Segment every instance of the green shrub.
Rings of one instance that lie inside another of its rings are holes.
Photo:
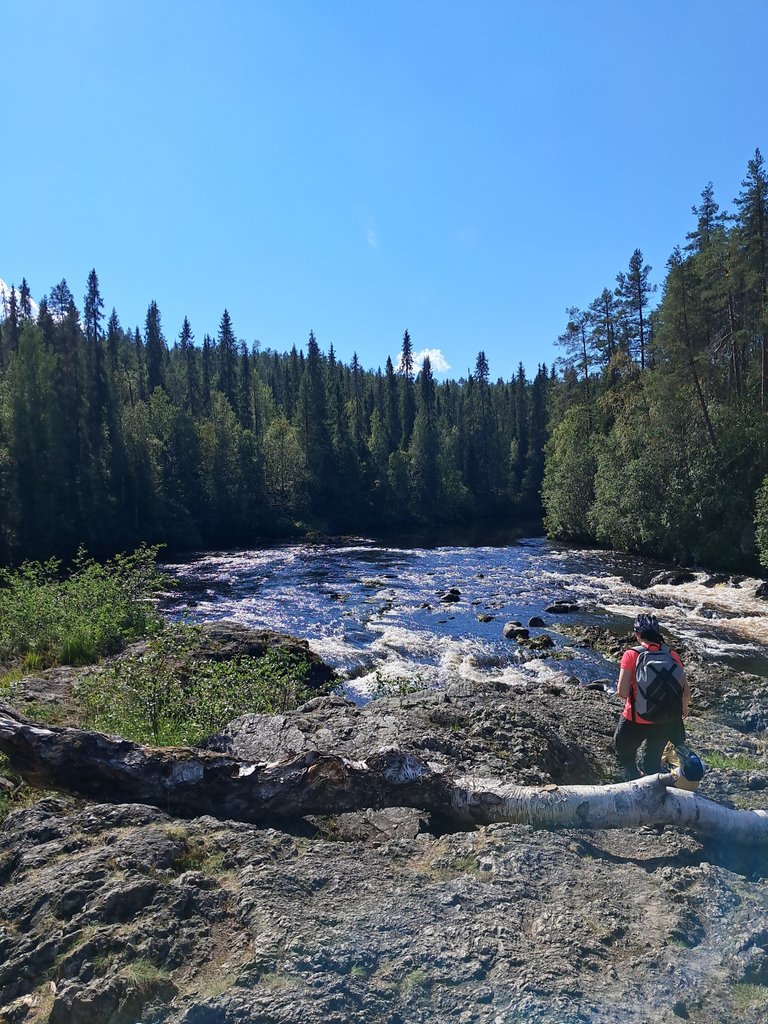
[[[224,662],[204,661],[195,656],[200,627],[175,624],[151,640],[143,653],[126,658],[83,681],[78,692],[83,700],[87,726],[107,732],[115,733],[138,742],[160,745],[192,744],[219,730],[228,722],[245,713],[277,713],[293,709],[314,695],[306,683],[308,667],[301,659],[279,648],[269,650],[260,658],[243,657]]]
[[[157,632],[162,622],[154,604],[155,595],[170,584],[156,567],[157,547],[142,546],[136,552],[116,556],[102,565],[80,552],[68,577],[62,578],[60,561],[26,563],[16,570],[0,570],[0,664],[24,663],[28,668],[35,669],[59,663],[79,665],[95,662],[102,656],[119,651],[127,641]]]

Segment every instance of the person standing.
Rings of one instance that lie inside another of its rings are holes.
[[[620,666],[618,693],[626,702],[614,734],[614,747],[626,779],[634,779],[661,771],[661,756],[667,740],[676,745],[685,743],[684,720],[687,716],[690,699],[690,690],[681,661],[677,653],[664,644],[655,615],[644,613],[637,616],[633,626],[638,645],[624,652]],[[641,773],[637,764],[637,752],[645,741]]]

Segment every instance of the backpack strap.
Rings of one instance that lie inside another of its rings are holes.
[[[631,708],[632,722],[636,724],[635,696],[637,683],[635,679],[634,689],[631,685],[630,687],[629,694],[629,700]],[[631,648],[639,654],[647,650],[642,644]]]

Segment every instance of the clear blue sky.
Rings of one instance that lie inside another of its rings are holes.
[[[709,179],[721,206],[730,208],[756,146],[768,157],[766,126],[768,3],[764,0],[516,0],[218,0],[0,0],[3,143],[0,159],[0,278],[18,284],[25,275],[36,298],[64,276],[81,305],[88,271],[95,266],[108,312],[114,305],[124,327],[142,326],[149,300],[157,300],[169,344],[187,314],[199,343],[228,307],[238,336],[281,351],[305,344],[310,328],[346,362],[356,350],[364,366],[374,368],[398,353],[404,328],[410,330],[415,350],[440,349],[456,377],[464,375],[481,347],[489,356],[492,379],[552,359],[568,305],[586,306],[626,265],[639,246],[659,283],[670,252],[692,226],[690,208]]]

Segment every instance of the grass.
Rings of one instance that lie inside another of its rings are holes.
[[[768,987],[760,984],[740,983],[736,983],[731,986],[731,991],[736,1006],[745,1010],[768,1006]]]
[[[168,971],[155,965],[145,958],[140,958],[128,964],[123,971],[125,978],[137,989],[142,993],[146,993],[157,987],[158,983],[171,979]]]
[[[216,976],[206,983],[204,988],[200,993],[207,998],[214,998],[224,994],[236,986],[237,979],[236,975],[231,973]]]
[[[753,755],[742,754],[732,755],[725,755],[713,752],[703,755],[706,766],[713,769],[729,769],[743,771],[751,771],[765,766],[763,762]]]
[[[429,979],[423,970],[416,969],[403,977],[398,984],[399,992],[404,996],[410,995],[414,990],[426,988],[429,984]]]
[[[276,971],[267,971],[259,976],[258,984],[273,991],[280,991],[297,986],[297,980],[286,974]]]

